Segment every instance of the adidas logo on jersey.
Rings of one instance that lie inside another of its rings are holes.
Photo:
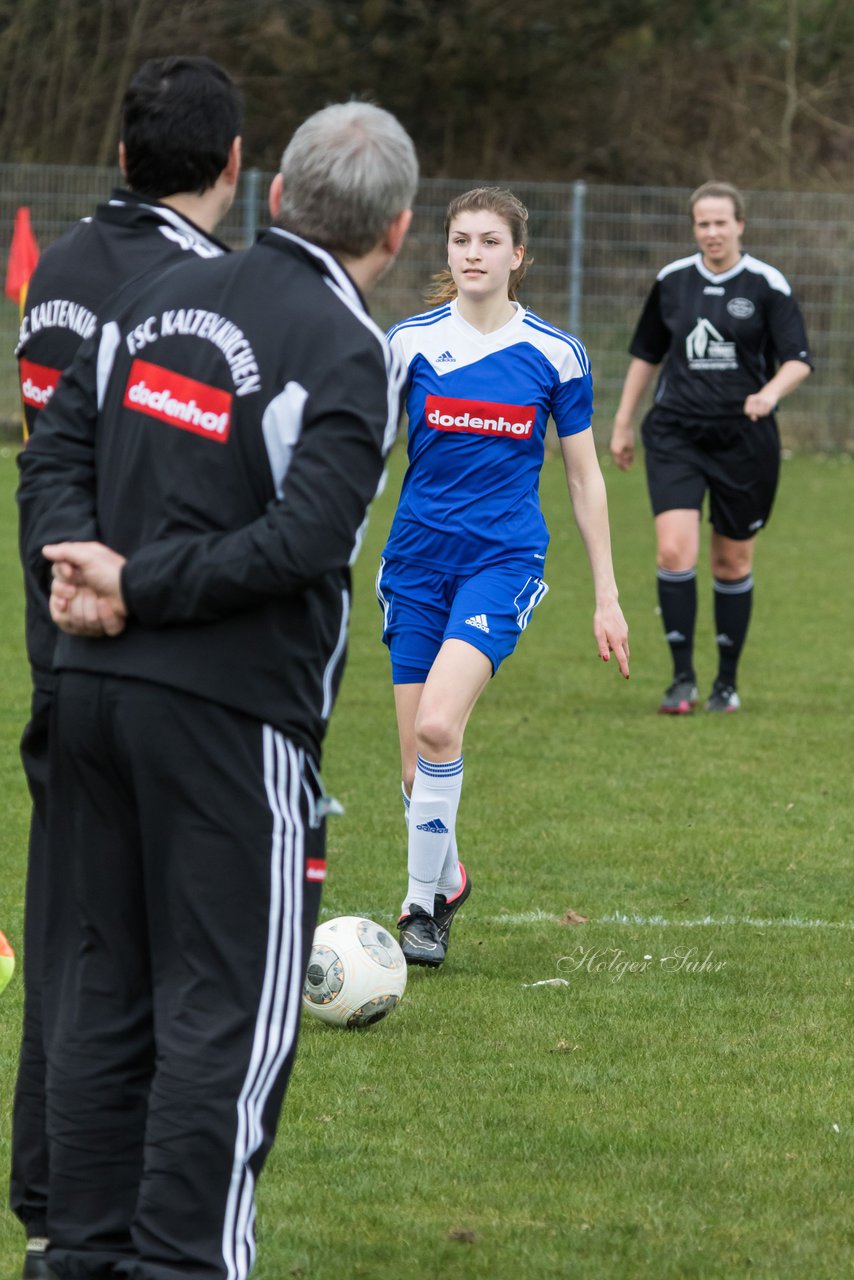
[[[448,350],[446,350],[436,358],[435,363],[456,363],[455,358]]]
[[[465,620],[465,624],[480,630],[489,635],[489,627],[487,617],[483,614],[471,616]]]
[[[423,824],[417,824],[417,830],[423,831],[433,834],[448,834],[448,829],[440,818],[435,818]]]

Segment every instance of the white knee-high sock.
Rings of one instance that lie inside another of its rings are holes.
[[[460,869],[459,857],[455,833],[451,840],[437,884],[436,891],[448,898],[455,896],[462,886],[462,873]]]
[[[436,887],[436,892],[442,894],[447,898],[453,897],[460,890],[462,883],[462,874],[460,870],[458,849],[455,833],[452,832],[449,846]],[[404,819],[408,832],[410,817],[410,798],[405,789],[405,784],[401,784],[404,809]]]
[[[420,906],[432,916],[436,891],[452,841],[455,847],[455,825],[463,778],[463,756],[451,762],[428,762],[419,755],[409,806],[408,819],[408,867],[409,883],[402,910],[405,915],[413,904]]]

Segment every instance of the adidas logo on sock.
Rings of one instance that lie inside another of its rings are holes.
[[[448,834],[448,829],[441,819],[437,818],[422,824],[418,824],[416,829],[433,834]]]
[[[456,363],[455,359],[450,351],[446,350],[436,358],[436,363]]]
[[[465,620],[466,625],[469,625],[489,634],[489,627],[487,617],[483,614],[471,616]]]

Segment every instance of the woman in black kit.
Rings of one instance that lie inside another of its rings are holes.
[[[774,413],[779,401],[807,377],[813,368],[802,315],[787,280],[777,269],[741,251],[745,209],[740,192],[727,183],[707,182],[693,193],[689,204],[698,252],[665,266],[659,273],[644,308],[629,349],[631,356],[609,446],[616,465],[626,471],[634,458],[633,415],[654,378],[659,373],[653,406],[642,423],[648,486],[656,525],[658,599],[673,663],[673,679],[658,710],[666,714],[690,714],[699,702],[693,652],[701,507],[708,490],[718,669],[705,709],[730,713],[740,709],[736,668],[747,635],[753,595],[752,565],[755,536],[770,517],[779,475],[779,437]]]

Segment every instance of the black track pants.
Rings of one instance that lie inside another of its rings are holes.
[[[76,938],[58,952],[48,943],[45,970],[45,1017],[50,1178],[48,1229],[53,1245],[48,1258],[60,1277],[125,1277],[134,1280],[176,1280],[180,1277],[243,1280],[254,1260],[254,1186],[273,1138],[296,1046],[303,978],[319,905],[325,842],[318,775],[300,748],[257,720],[181,692],[139,681],[67,673],[60,678],[51,731],[51,795],[47,859],[67,848],[75,898]]]
[[[29,839],[23,948],[24,974],[24,1013],[19,1065],[13,1106],[12,1151],[10,1178],[10,1206],[24,1224],[29,1236],[45,1237],[48,1179],[45,1128],[45,1061],[42,1026],[42,981],[46,916],[45,824],[48,786],[48,732],[52,694],[36,687],[33,694],[31,717],[21,740],[21,756],[33,803]]]

